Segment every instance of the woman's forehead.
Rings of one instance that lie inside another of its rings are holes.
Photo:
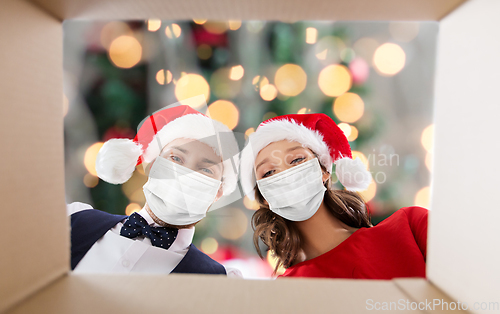
[[[277,158],[286,156],[287,154],[299,152],[304,153],[304,152],[308,153],[312,153],[308,148],[304,147],[304,145],[298,142],[294,141],[283,140],[271,143],[261,150],[257,155],[255,160],[255,164],[259,163],[262,160],[266,158],[271,157]]]

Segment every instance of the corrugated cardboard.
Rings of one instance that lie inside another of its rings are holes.
[[[499,186],[493,175],[499,173],[499,163],[485,164],[499,151],[496,136],[500,128],[494,119],[500,112],[495,89],[498,84],[500,46],[496,32],[500,28],[495,16],[499,9],[496,0],[472,0],[444,19],[440,37],[436,94],[436,139],[432,210],[430,217],[429,248],[427,270],[431,282],[420,279],[399,279],[388,281],[288,279],[273,281],[252,281],[193,275],[147,276],[80,276],[69,274],[69,233],[64,204],[62,118],[62,20],[68,18],[138,19],[149,17],[164,18],[274,19],[283,20],[314,19],[359,20],[438,20],[458,6],[463,0],[417,1],[382,0],[290,1],[214,1],[188,0],[184,1],[40,0],[2,0],[0,4],[1,39],[0,60],[1,123],[3,155],[0,182],[2,201],[2,233],[0,269],[0,312],[9,308],[16,313],[188,312],[257,313],[264,312],[367,313],[366,300],[386,302],[403,299],[419,302],[435,297],[451,301],[446,294],[465,301],[498,301],[479,298],[495,298],[494,291],[498,291],[498,250],[500,238],[495,224],[499,219],[494,199]],[[475,164],[471,162],[473,158],[486,162]],[[487,241],[491,241],[493,247],[488,251]]]
[[[496,311],[500,312],[500,219],[500,211],[497,203],[500,187],[500,182],[497,177],[500,173],[498,158],[500,151],[500,142],[498,138],[500,131],[499,115],[500,111],[499,89],[500,81],[500,21],[497,16],[500,11],[500,1],[492,0],[470,1],[441,21],[438,48],[435,98],[435,152],[431,207],[433,211],[430,218],[427,270],[429,279],[455,298],[466,302],[471,306],[476,302],[496,302]],[[487,309],[482,313],[493,313]]]
[[[214,1],[190,0],[177,1],[149,0],[136,1],[132,0],[38,0],[32,0],[52,14],[62,19],[145,19],[153,17],[167,19],[184,19],[197,18],[220,19],[237,19],[284,20],[288,21],[303,20],[364,20],[368,21],[379,20],[438,20],[450,12],[466,0],[401,0],[311,0],[307,1],[297,0],[276,0],[230,1],[218,0]]]
[[[0,176],[1,210],[0,311],[48,284],[68,271],[69,246],[68,223],[65,212],[63,164],[62,85],[62,34],[61,23],[34,5],[24,1],[6,0],[0,2],[0,36],[1,40],[0,53],[0,93],[1,97],[0,118],[2,157]]]
[[[172,275],[168,276],[90,276],[70,275],[61,279],[14,310],[11,314],[34,313],[41,307],[48,313],[154,313],[160,312],[165,313],[331,313],[360,313],[365,311],[367,298],[382,302],[396,302],[400,299],[408,299],[407,295],[397,288],[392,281],[353,280],[287,279],[273,281],[228,279],[221,276]],[[413,313],[423,313],[417,310]]]

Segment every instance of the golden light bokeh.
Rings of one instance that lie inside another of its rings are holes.
[[[227,67],[222,67],[213,72],[210,78],[210,85],[212,89],[215,96],[219,99],[231,99],[236,97],[241,90],[242,80],[231,80],[231,68]]]
[[[171,39],[180,37],[182,31],[180,26],[178,24],[172,23],[174,24],[168,25],[165,29],[165,33],[167,37]]]
[[[316,28],[312,27],[308,27],[306,30],[306,43],[311,44],[312,44],[316,43],[317,39],[317,35],[318,33]]]
[[[246,196],[244,196],[243,201],[244,206],[248,209],[251,210],[258,210],[260,207],[257,201],[256,200],[252,200]]]
[[[244,69],[241,65],[237,65],[232,67],[231,68],[229,76],[230,79],[235,81],[239,80],[243,77],[244,73]]]
[[[165,71],[162,69],[158,71],[156,75],[156,81],[159,83],[157,84],[164,85],[165,83]]]
[[[433,161],[433,157],[432,153],[428,152],[427,153],[425,159],[425,164],[430,173],[431,171],[432,173]]]
[[[263,100],[267,101],[271,101],[275,99],[278,93],[278,91],[274,85],[272,84],[267,84],[263,86],[261,85],[260,91],[260,95]]]
[[[374,53],[379,46],[379,45],[378,41],[372,38],[367,37],[363,37],[356,41],[353,46],[353,49],[357,56],[361,57],[362,58],[366,61],[370,62],[373,58]]]
[[[157,31],[161,26],[161,20],[159,19],[150,19],[147,21],[147,25],[148,31],[153,32]]]
[[[351,130],[350,134],[347,139],[349,140],[347,141],[355,141],[357,139],[359,132],[357,128],[351,125],[351,127],[350,125]]]
[[[126,207],[125,212],[126,215],[130,215],[135,212],[139,212],[142,208],[139,204],[135,203],[131,203]]]
[[[234,129],[237,125],[239,121],[239,111],[237,107],[231,102],[226,100],[217,100],[211,104],[208,108],[209,113],[211,118],[224,124],[230,129]]]
[[[359,192],[358,192],[363,198],[365,202],[368,202],[374,198],[376,194],[377,188],[376,182],[372,179],[372,181],[369,186],[367,190]]]
[[[433,150],[434,130],[434,124],[431,124],[424,129],[421,136],[421,143],[424,148],[427,152],[432,152]]]
[[[168,84],[172,81],[173,76],[171,72],[168,69],[166,72],[166,79],[165,83]]]
[[[229,28],[229,24],[228,22],[220,21],[208,21],[204,23],[203,26],[207,32],[214,34],[221,34],[226,32]]]
[[[197,47],[197,54],[200,59],[205,60],[209,59],[212,55],[212,47],[206,44],[202,44]]]
[[[263,119],[262,120],[264,121],[275,117],[278,115],[274,112],[268,112],[263,115]]]
[[[247,139],[249,135],[255,132],[255,129],[253,127],[248,129],[245,131],[245,139]]]
[[[352,80],[351,75],[347,68],[342,65],[334,64],[326,67],[319,73],[318,83],[321,90],[325,95],[332,97],[337,97],[347,92],[351,88]]]
[[[389,27],[389,31],[391,35],[395,40],[403,42],[409,42],[417,36],[419,32],[419,22],[390,22]]]
[[[268,263],[271,267],[274,270],[276,267],[278,261],[276,257],[273,256],[273,251],[271,250],[269,250],[267,254],[266,259]],[[281,275],[285,272],[285,268],[281,266],[280,266],[277,271],[277,275]]]
[[[179,101],[185,105],[188,105],[196,109],[197,108],[205,103],[209,99],[210,93],[210,88],[208,83],[202,75],[192,73],[188,73],[180,78],[177,82],[175,88],[175,95],[178,101]],[[205,102],[195,103],[187,99],[200,95],[204,95]]]
[[[349,124],[345,123],[341,123],[339,124],[338,125],[338,126],[343,132],[347,139],[350,136],[351,132],[351,126]]]
[[[218,248],[218,244],[217,240],[211,237],[209,237],[204,239],[203,239],[201,243],[201,250],[206,254],[212,254],[216,252]]]
[[[404,68],[406,60],[406,55],[403,49],[399,45],[392,43],[385,43],[378,47],[375,52],[373,58],[373,63],[376,69],[381,75],[386,76],[392,76],[400,72]]]
[[[119,37],[123,35],[127,35],[131,36],[133,33],[129,26],[123,22],[116,21],[114,22],[110,22],[103,26],[100,35],[100,42],[103,47],[108,50],[112,41]]]
[[[264,76],[256,75],[252,80],[252,85],[254,85],[256,90],[261,88],[266,85],[269,84],[269,80]]]
[[[142,188],[149,178],[140,172],[136,171],[132,174],[130,179],[125,182],[121,187],[122,191],[125,195],[131,202],[138,203],[143,203],[144,196],[143,195],[143,190]]]
[[[414,201],[414,205],[423,207],[428,208],[430,203],[430,188],[431,187],[427,186],[421,189],[416,193]]]
[[[160,85],[169,84],[172,80],[172,73],[168,70],[166,71],[162,69],[158,71],[156,75],[156,80]]]
[[[228,212],[229,214],[219,218],[218,233],[224,238],[230,240],[235,240],[239,238],[244,235],[247,229],[248,225],[248,218],[242,210],[238,208],[231,208]]]
[[[303,114],[310,113],[311,111],[311,109],[305,107],[300,109],[299,109],[297,113],[299,114]]]
[[[285,64],[279,68],[276,72],[274,80],[276,86],[279,92],[284,95],[289,96],[295,96],[301,93],[305,89],[307,82],[307,76],[305,72],[299,65],[293,64]]]
[[[94,188],[99,182],[99,178],[89,173],[88,173],[84,176],[83,181],[85,186],[89,188]]]
[[[324,50],[316,54],[317,59],[321,60],[325,60],[327,55],[328,50],[326,49],[324,49]]]
[[[84,155],[84,164],[87,170],[91,175],[96,176],[97,176],[96,170],[95,167],[96,158],[99,151],[103,145],[103,142],[97,142],[88,147]]]
[[[359,158],[363,163],[366,167],[368,170],[369,168],[369,161],[368,159],[362,152],[353,150],[351,153],[352,154],[352,158],[353,160],[357,158]]]
[[[269,84],[269,81],[267,77],[263,76],[260,79],[260,80],[259,88],[263,88],[261,87],[265,86]]]
[[[333,106],[333,110],[335,114],[340,120],[348,123],[352,123],[357,121],[363,116],[364,110],[364,103],[360,96],[354,93],[349,93],[349,92],[340,96],[334,101]]]
[[[193,19],[193,22],[197,24],[202,25],[205,23],[206,23],[207,19]]]
[[[237,30],[241,27],[242,23],[241,20],[229,20],[228,25],[229,25],[229,29],[232,30]]]
[[[108,55],[113,64],[118,67],[123,68],[130,68],[138,64],[141,59],[142,55],[142,47],[138,40],[134,37],[126,35],[124,35],[117,38],[112,41],[109,47]]]

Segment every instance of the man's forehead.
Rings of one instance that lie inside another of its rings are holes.
[[[222,159],[216,154],[213,148],[206,144],[198,140],[181,138],[173,141],[164,147],[163,151],[176,150],[196,158],[201,162],[216,164],[221,163]]]

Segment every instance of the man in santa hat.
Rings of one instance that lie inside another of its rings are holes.
[[[140,211],[128,216],[110,214],[83,203],[76,202],[68,205],[68,213],[71,217],[71,268],[77,273],[193,273],[241,276],[238,270],[228,269],[197,249],[192,243],[194,232],[194,225],[204,217],[211,206],[224,195],[230,194],[236,189],[239,147],[232,131],[220,122],[211,119],[188,106],[181,105],[157,111],[142,122],[134,139],[112,139],[104,143],[96,158],[96,171],[100,179],[113,184],[121,184],[130,179],[137,165],[142,164],[149,179],[143,187],[146,203]]]

